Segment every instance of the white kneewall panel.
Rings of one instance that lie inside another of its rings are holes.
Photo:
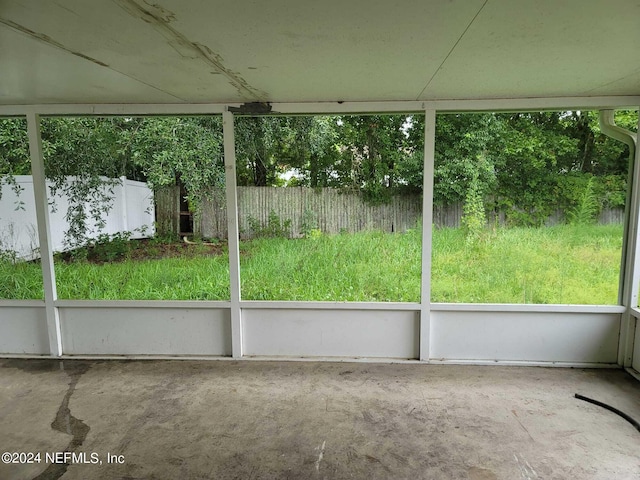
[[[100,307],[60,307],[60,314],[63,354],[68,355],[186,355],[227,356],[231,354],[230,310],[225,308],[154,308]]]
[[[493,361],[593,363],[615,364],[617,360],[618,341],[621,313],[520,312],[510,311],[447,311],[431,311],[431,360]]]
[[[49,355],[50,351],[45,308],[44,305],[40,306],[4,306],[0,307],[0,354],[8,354]]]
[[[365,310],[347,309],[343,310],[313,309],[243,309],[242,313],[244,348],[244,354],[250,356],[332,357],[416,359],[419,354],[419,312],[411,310],[394,311],[390,310]]]
[[[632,366],[636,371],[640,372],[640,322],[636,318],[632,317],[636,323],[635,334],[634,347],[632,361]]]

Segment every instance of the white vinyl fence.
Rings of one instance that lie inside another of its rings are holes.
[[[32,176],[14,176],[21,190],[17,196],[13,188],[4,182],[0,186],[3,195],[0,199],[0,251],[15,251],[18,258],[31,259],[39,257],[39,243],[37,229],[33,181]],[[112,234],[128,231],[132,233],[131,239],[154,236],[155,215],[153,193],[146,183],[128,180],[122,176],[120,184],[113,187],[112,204],[111,208],[104,218],[105,226],[100,231],[94,226],[89,233],[88,237],[94,237],[100,234]],[[70,228],[66,216],[69,200],[59,193],[52,197],[48,189],[50,206],[51,242],[54,251],[63,251],[67,248],[64,241],[64,233]],[[70,177],[67,181],[73,181]],[[89,221],[90,226],[94,222]]]

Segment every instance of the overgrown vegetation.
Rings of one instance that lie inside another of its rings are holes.
[[[247,220],[249,225],[249,230],[248,235],[253,238],[287,238],[291,236],[291,219],[281,220],[274,210],[270,210],[266,224],[258,219],[251,216],[248,216]]]
[[[484,201],[484,197],[477,174],[472,178],[467,191],[463,208],[463,215],[461,219],[461,223],[467,237],[467,241],[474,241],[480,238],[486,227],[487,220],[486,215]]]
[[[465,202],[461,228],[435,230],[433,240],[432,299],[437,302],[574,303],[605,304],[616,303],[622,227],[594,225],[603,208],[625,207],[628,148],[600,133],[596,111],[438,114],[436,125],[434,204]],[[184,185],[188,208],[197,216],[207,195],[222,191],[225,179],[220,116],[195,117],[42,118],[42,135],[46,174],[51,183],[51,194],[58,192],[69,198],[67,244],[72,251],[56,258],[59,298],[88,299],[229,299],[228,257],[223,246],[173,244],[158,239],[132,243],[127,232],[89,238],[89,231],[101,228],[112,201],[112,190],[123,177],[146,181],[154,188]],[[408,115],[349,115],[314,117],[241,117],[236,123],[237,185],[332,187],[359,193],[372,204],[382,204],[398,193],[422,193],[424,116]],[[242,244],[242,287],[245,300],[418,301],[420,288],[420,231],[390,234],[374,232],[328,236],[320,232],[317,214],[306,211],[299,232],[291,232],[291,223],[272,211],[265,223],[250,217],[251,241]],[[11,232],[0,232],[0,298],[42,298],[42,280],[39,262],[20,262],[11,249]],[[31,174],[25,120],[4,118],[0,122],[0,182],[20,192],[14,176]],[[637,129],[638,111],[616,112],[616,122],[629,130]],[[558,209],[565,211],[567,225],[537,229]],[[509,228],[486,226],[487,210],[503,215]],[[13,207],[20,210],[24,205],[19,201]]]
[[[464,229],[438,229],[433,234],[432,300],[436,302],[506,303],[541,303],[616,304],[623,228],[619,225],[562,225],[547,228],[499,228],[470,243]],[[241,243],[242,298],[260,300],[396,301],[418,302],[420,293],[421,235],[417,229],[403,234],[367,232],[329,236],[316,232],[303,239],[262,238]],[[228,257],[225,247],[201,245],[189,246],[190,252],[172,250],[170,259],[166,244],[147,240],[143,245],[144,257],[131,251],[121,261],[104,263],[85,261],[65,262],[60,257],[56,263],[59,296],[63,299],[172,299],[227,300],[229,296]],[[12,262],[0,260],[0,298],[42,298],[42,283],[39,262]]]
[[[447,114],[437,115],[436,132],[434,203],[444,205],[476,198],[467,206],[478,205],[478,191],[492,199],[485,206],[504,214],[510,226],[541,226],[557,207],[566,210],[578,208],[585,183],[590,181],[598,207],[623,205],[628,164],[627,147],[601,134],[596,112],[565,111],[555,112]],[[198,216],[203,199],[224,187],[222,124],[219,116],[194,117],[43,118],[42,135],[47,178],[53,182],[52,190],[65,193],[71,200],[67,213],[69,247],[86,244],[89,229],[102,226],[105,213],[111,208],[110,191],[121,177],[146,181],[154,188],[183,184],[190,209]],[[370,203],[384,203],[397,193],[422,192],[424,116],[406,115],[352,115],[305,117],[242,117],[236,123],[237,177],[238,185],[272,186],[295,185],[338,188],[361,193]],[[0,121],[0,181],[19,189],[12,176],[31,173],[25,122],[19,119],[4,119]],[[616,113],[616,123],[633,131],[637,128],[637,111],[620,111]],[[478,211],[467,219],[480,219]]]
[[[318,215],[314,210],[307,209],[305,211],[300,225],[301,229],[300,234],[305,237],[308,237],[312,235],[318,235],[318,232],[321,233],[318,222]]]
[[[125,231],[110,235],[108,234],[100,234],[94,239],[87,244],[60,255],[59,257],[74,261],[90,261],[98,263],[112,262],[124,259],[129,255],[133,247],[130,241],[131,236],[131,232]]]
[[[618,280],[621,257],[622,229],[621,225],[591,226],[579,226],[559,225],[554,227],[538,228],[501,228],[489,233],[485,240],[471,245],[465,245],[464,233],[458,229],[441,229],[433,236],[432,299],[437,302],[577,304],[617,304]]]
[[[600,209],[593,186],[593,178],[590,177],[578,199],[578,201],[574,208],[570,209],[567,213],[567,219],[570,225],[587,225],[594,224]]]
[[[100,118],[92,117],[44,118],[41,123],[43,151],[46,177],[50,182],[50,199],[59,194],[70,201],[65,216],[69,226],[65,234],[65,244],[74,249],[89,243],[92,230],[100,232],[104,226],[104,221],[113,204],[113,188],[121,183],[121,177],[145,181],[154,189],[180,183],[186,187],[187,200],[197,215],[203,198],[224,186],[224,166],[222,156],[222,125],[220,117],[209,116],[205,117],[165,117],[141,118],[119,117]],[[0,184],[9,183],[15,191],[19,187],[14,180],[14,175],[29,175],[31,170],[25,121],[20,119],[0,119]]]

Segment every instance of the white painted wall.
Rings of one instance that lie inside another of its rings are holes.
[[[632,366],[636,371],[640,372],[640,326],[638,321],[636,318],[635,341],[633,353]]]
[[[426,360],[436,363],[508,364],[582,366],[615,365],[617,361],[617,344],[623,307],[518,306],[434,304],[429,324],[430,354]],[[344,359],[417,360],[420,356],[420,310],[413,304],[344,304],[309,302],[244,302],[241,308],[243,353],[245,357]],[[63,355],[136,356],[232,356],[231,302],[151,301],[64,301],[55,301],[60,314]],[[40,301],[0,301],[0,355],[48,355],[49,351],[44,304]],[[640,328],[636,333],[636,345],[633,367],[640,372]]]
[[[495,306],[493,311],[473,311],[455,310],[452,304],[452,309],[444,311],[431,311],[431,359],[446,361],[493,362],[552,362],[573,364],[588,363],[617,364],[618,338],[620,331],[620,313],[581,312],[501,311],[499,306]]]
[[[180,355],[226,356],[231,355],[230,313],[229,308],[192,308],[175,306],[161,307],[162,302],[157,302],[157,308],[93,306],[63,307],[59,309],[60,314],[62,341],[64,354],[71,355]]]
[[[34,251],[39,245],[36,223],[36,214],[32,176],[15,176],[16,182],[24,190],[17,196],[11,187],[3,182],[0,186],[2,193],[0,200],[0,249],[17,251],[19,257],[30,259],[39,256]],[[113,205],[105,219],[106,225],[102,231],[98,231],[94,228],[91,235],[102,233],[114,234],[118,232],[129,231],[133,233],[132,238],[142,238],[154,235],[155,215],[152,190],[143,182],[128,180],[123,177],[120,184],[113,188]],[[52,243],[54,251],[65,251],[64,232],[69,228],[65,217],[69,203],[65,197],[59,193],[50,197],[50,204],[53,203],[50,213]],[[144,235],[135,229],[147,228]]]
[[[49,355],[50,351],[46,316],[44,302],[40,301],[31,301],[9,302],[5,301],[6,305],[0,306],[0,354]]]
[[[419,311],[370,310],[340,309],[330,310],[285,308],[281,309],[242,309],[244,354],[250,356],[327,357],[350,357],[416,359],[419,354]]]

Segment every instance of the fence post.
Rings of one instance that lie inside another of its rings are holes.
[[[57,293],[50,231],[49,208],[47,199],[46,184],[39,115],[32,113],[27,113],[27,123],[35,202],[40,249],[44,292],[45,308],[51,356],[62,356],[62,348],[61,329],[58,309],[55,305],[57,298]]]
[[[125,176],[120,177],[121,185],[120,189],[122,198],[121,204],[122,204],[122,231],[129,231],[128,218],[128,209],[127,186],[127,180]]]

